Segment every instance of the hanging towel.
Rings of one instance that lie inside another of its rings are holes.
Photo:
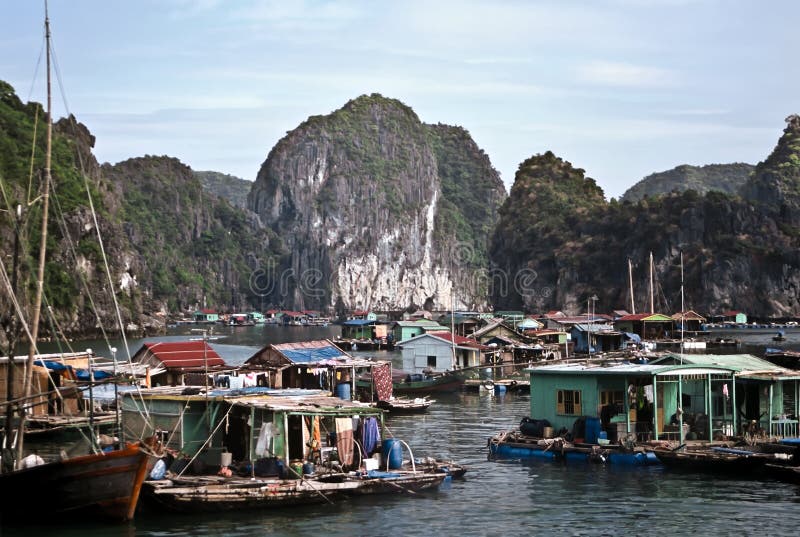
[[[302,424],[302,438],[304,449],[304,458],[308,460],[311,450],[311,432],[310,428],[311,424],[311,417],[306,416],[306,417],[301,418]]]
[[[272,454],[273,450],[273,440],[275,433],[275,429],[272,422],[262,422],[261,428],[257,442],[255,452],[258,457],[264,457]]]
[[[364,420],[362,428],[362,443],[365,453],[365,457],[370,457],[378,445],[380,439],[380,435],[377,418],[373,417],[369,417]]]
[[[343,465],[348,466],[353,464],[353,451],[354,441],[353,434],[352,419],[348,417],[346,418],[335,418],[336,444],[339,458]]]
[[[389,401],[392,396],[392,381],[391,364],[388,362],[380,366],[373,368],[373,380],[377,396],[379,401]]]

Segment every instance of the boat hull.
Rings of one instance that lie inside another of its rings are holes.
[[[233,479],[217,480],[211,483],[187,479],[179,481],[145,482],[144,494],[149,501],[174,512],[190,513],[216,511],[232,511],[277,508],[323,503],[333,503],[346,497],[380,494],[413,493],[438,487],[448,475],[442,473],[388,473],[383,477],[363,478],[338,475],[329,478],[279,479]]]
[[[520,436],[515,436],[511,438],[492,438],[489,442],[491,456],[498,458],[537,458],[556,461],[581,462],[590,462],[634,466],[655,465],[659,464],[658,459],[650,452],[639,450],[632,451],[602,446],[577,446],[566,443],[540,443],[538,438]]]
[[[85,514],[109,520],[124,521],[133,519],[143,482],[146,476],[150,457],[137,443],[123,449],[101,454],[83,456],[49,463],[0,475],[0,516],[3,522],[22,521],[41,516],[43,512],[65,515]]]
[[[680,450],[656,449],[652,452],[663,465],[672,469],[690,472],[697,472],[727,474],[739,476],[747,474],[751,475],[762,472],[765,466],[773,457],[769,454],[753,453],[746,453],[738,454],[730,452],[726,453],[707,450]]]

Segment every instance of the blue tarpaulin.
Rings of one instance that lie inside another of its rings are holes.
[[[631,340],[636,343],[641,343],[641,338],[638,334],[626,332],[624,332],[625,337]]]
[[[281,350],[281,353],[295,363],[313,363],[325,360],[340,358],[345,356],[343,352],[337,347],[332,345],[325,347],[304,349],[302,348],[287,350]]]
[[[88,381],[91,379],[89,371],[85,369],[80,369],[75,371],[76,378],[81,381]],[[113,377],[111,374],[104,371],[94,371],[93,374],[95,382],[96,381]]]

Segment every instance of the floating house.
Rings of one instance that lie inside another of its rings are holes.
[[[308,323],[308,317],[305,313],[296,311],[283,311],[281,317],[280,315],[280,320],[284,326],[301,326]]]
[[[780,367],[768,361],[749,354],[733,354],[727,355],[671,353],[652,361],[653,364],[662,365],[689,364],[697,367],[712,366],[722,366],[732,368],[735,372],[735,391],[728,390],[727,397],[732,398],[742,426],[753,428],[773,437],[798,437],[798,416],[800,416],[800,372]]]
[[[577,324],[572,327],[571,333],[571,338],[574,343],[574,351],[578,353],[594,353],[618,351],[624,348],[624,334],[615,330],[611,324]]]
[[[230,368],[213,348],[205,341],[199,341],[145,343],[131,358],[132,362],[147,369],[147,384],[152,386],[204,385],[206,381],[206,376],[220,372]]]
[[[196,323],[217,323],[220,319],[219,313],[214,310],[210,309],[202,309],[193,313],[193,321]]]
[[[722,313],[723,322],[727,324],[733,324],[742,325],[747,324],[748,320],[746,314],[740,311],[734,310],[730,310]]]
[[[451,334],[447,332],[433,332],[420,335],[396,344],[402,348],[403,368],[408,373],[437,372],[442,372],[478,366],[481,362],[481,351],[487,349],[473,339]]]
[[[371,340],[375,338],[375,327],[377,322],[376,320],[362,319],[352,319],[343,322],[341,326],[341,335],[342,339],[360,339]]]
[[[255,375],[254,385],[273,388],[315,389],[327,391],[344,399],[351,399],[355,391],[355,381],[360,374],[381,366],[388,362],[355,358],[328,340],[310,341],[267,345],[258,351],[241,365],[240,372]]]
[[[703,332],[703,326],[706,322],[706,318],[692,310],[686,310],[688,311],[678,312],[671,316],[674,322],[676,334],[682,331],[692,333]]]
[[[562,365],[545,365],[528,369],[531,381],[531,417],[548,420],[555,430],[564,429],[583,442],[594,443],[597,430],[604,430],[612,442],[622,439],[633,441],[662,440],[718,440],[747,432],[759,432],[772,437],[797,437],[800,408],[800,372],[783,369],[752,355],[710,355],[673,353],[647,364],[610,363],[603,365],[574,364]],[[582,433],[574,431],[578,421],[585,423],[599,423],[599,427]]]
[[[658,313],[643,313],[641,314],[633,314],[621,317],[613,323],[615,329],[621,332],[634,333],[644,340],[664,339],[673,334],[673,330],[674,322],[672,318],[666,315]]]
[[[548,420],[555,431],[563,430],[574,436],[575,443],[597,443],[599,431],[605,431],[611,442],[624,441],[629,442],[665,439],[684,441],[688,438],[709,439],[729,434],[738,429],[739,421],[734,411],[736,398],[735,376],[738,370],[734,367],[713,364],[703,365],[640,364],[615,363],[607,365],[572,364],[540,366],[528,369],[531,385],[531,417]]]
[[[392,324],[392,336],[395,341],[403,341],[430,331],[447,331],[447,328],[434,321],[427,319],[420,319],[418,320],[397,321]]]
[[[140,438],[160,433],[165,447],[185,455],[184,464],[191,462],[196,473],[203,473],[204,466],[217,471],[225,458],[229,457],[227,464],[266,459],[262,464],[280,461],[285,469],[294,461],[326,460],[336,445],[324,432],[337,430],[336,418],[357,416],[362,420],[372,418],[379,423],[379,432],[383,430],[382,411],[363,404],[332,397],[319,391],[297,390],[278,390],[256,387],[233,390],[225,388],[212,389],[207,393],[187,394],[184,390],[168,387],[160,387],[133,393],[123,393],[121,399],[121,412],[124,429]],[[351,444],[354,437],[351,424],[350,435]],[[349,453],[353,453],[354,446],[349,445]]]

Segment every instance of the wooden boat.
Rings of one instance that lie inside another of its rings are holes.
[[[456,372],[449,372],[434,375],[412,374],[407,374],[399,381],[392,381],[393,393],[409,395],[459,391],[464,384],[465,378]]]
[[[437,487],[448,477],[445,473],[435,473],[391,470],[387,472],[373,470],[369,472],[336,473],[313,477],[305,476],[301,479],[255,478],[184,478],[172,480],[147,481],[144,494],[160,506],[176,512],[192,512],[227,511],[305,505],[324,502],[331,503],[346,497],[380,494],[414,493]]]
[[[122,449],[46,463],[0,475],[0,523],[32,521],[44,513],[63,515],[89,515],[109,520],[124,521],[133,519],[142,486],[146,476],[150,457],[146,449],[138,442]]]
[[[764,472],[766,477],[785,482],[800,484],[800,466],[794,466],[785,464],[767,463],[764,467]]]
[[[676,449],[660,448],[655,448],[651,451],[665,466],[686,471],[695,471],[715,473],[729,473],[733,475],[740,475],[755,474],[763,471],[765,465],[769,462],[776,462],[780,459],[773,453],[768,453],[723,447],[711,447],[691,448],[683,445]]]
[[[402,398],[393,398],[389,400],[376,402],[376,406],[393,414],[410,413],[419,413],[424,412],[436,401],[425,397],[411,399],[400,397]]]
[[[791,369],[796,369],[800,368],[800,352],[788,350],[772,348],[767,348],[765,351],[765,359],[779,366]]]

